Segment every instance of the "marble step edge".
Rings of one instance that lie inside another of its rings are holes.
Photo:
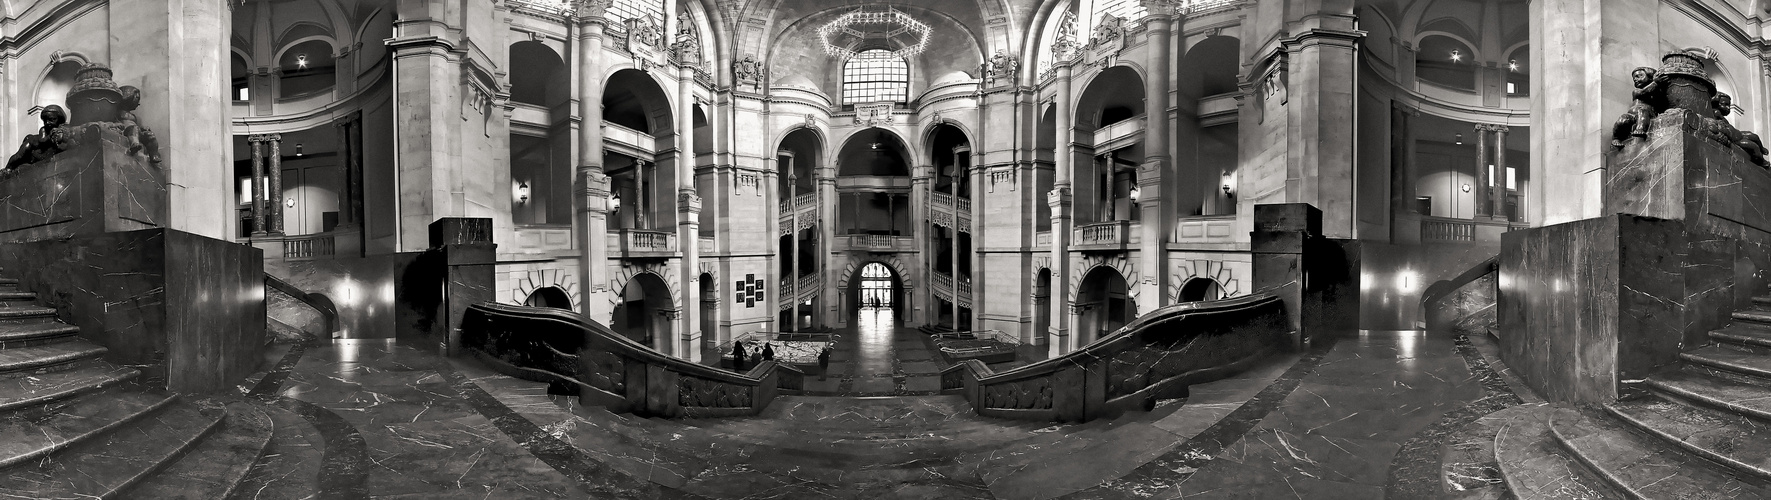
[[[201,498],[226,498],[232,495],[245,478],[250,469],[265,452],[275,431],[269,415],[263,407],[242,400],[224,403],[225,415],[213,423],[210,430],[172,460],[164,463],[157,473],[127,489],[129,496],[136,498],[160,498],[187,497],[197,492]]]
[[[177,396],[165,395],[151,405],[123,418],[89,429],[77,436],[11,457],[0,458],[0,471],[21,463],[28,462],[86,441],[156,413],[173,404],[178,400]],[[88,396],[96,397],[101,395]]]
[[[1771,397],[1771,389],[1760,387],[1707,375],[1687,372],[1668,372],[1664,375],[1650,376],[1646,381],[1646,386],[1651,392],[1676,401],[1682,401],[1717,410],[1739,414],[1771,423],[1771,412],[1740,405],[1714,396],[1687,386],[1691,378],[1720,384],[1750,387],[1766,392],[1767,397]],[[1663,376],[1677,374],[1678,378],[1667,380]]]
[[[1495,434],[1493,449],[1502,477],[1513,499],[1532,500],[1556,498],[1613,499],[1621,498],[1607,482],[1595,476],[1594,472],[1569,454],[1553,436],[1548,425],[1549,413],[1558,407],[1540,403],[1515,407],[1502,411],[1515,410],[1521,413],[1508,424],[1500,427]]]
[[[10,362],[0,362],[0,375],[19,376],[25,372],[63,365],[90,358],[98,358],[109,352],[107,348],[81,340],[0,350],[0,353],[13,353],[24,357]]]
[[[1733,453],[1704,446],[1683,439],[1663,428],[1657,420],[1672,420],[1668,417],[1648,407],[1650,401],[1637,400],[1615,402],[1603,405],[1607,412],[1617,419],[1661,440],[1675,445],[1691,453],[1743,474],[1771,480],[1771,469],[1748,463],[1735,459]],[[1699,412],[1710,412],[1714,411],[1658,397],[1653,397],[1666,404],[1684,406]],[[1771,447],[1771,440],[1759,439],[1758,445],[1762,447]],[[1724,421],[1719,427],[1725,427],[1737,430],[1739,426]],[[1632,409],[1651,414],[1641,415]],[[1752,432],[1741,432],[1748,435]]]
[[[1735,351],[1712,345],[1681,353],[1680,358],[1686,362],[1758,378],[1771,382],[1771,356],[1763,356],[1748,352]]]
[[[1718,329],[1709,331],[1707,336],[1715,342],[1745,347],[1757,350],[1771,350],[1771,325],[1750,325],[1737,322]]]
[[[150,439],[176,438],[180,440],[172,449],[150,455],[147,466],[123,473],[128,475],[114,484],[104,485],[108,491],[76,493],[81,496],[103,499],[132,498],[137,496],[126,494],[132,487],[155,476],[169,465],[177,461],[215,431],[220,425],[222,415],[212,413],[205,404],[195,403],[172,397],[170,403],[151,412],[152,416],[147,419],[135,419],[130,425],[147,426],[151,428],[162,428],[169,432],[142,433]],[[66,454],[83,454],[112,455],[114,450],[130,450],[135,452],[154,451],[152,444],[135,442],[137,435],[120,436],[124,441],[125,446],[118,446],[116,442],[108,442],[103,449],[91,449],[97,447],[99,443],[89,441],[71,445],[58,452],[56,456],[65,462],[79,459]],[[194,416],[201,424],[195,428],[170,424],[168,420],[181,421]]]
[[[138,369],[116,366],[101,362],[78,368],[39,375],[37,377],[51,380],[60,379],[76,380],[85,378],[84,383],[71,384],[59,390],[38,394],[33,396],[9,400],[0,399],[0,411],[9,411],[37,405],[99,391],[132,380],[141,374]]]
[[[81,330],[79,326],[53,321],[45,321],[30,323],[0,323],[0,349],[9,343],[20,343],[70,337],[78,334]]]
[[[1616,456],[1602,457],[1598,452],[1575,442],[1581,436],[1577,433],[1597,434],[1604,433],[1638,449],[1664,449],[1675,455],[1689,456],[1689,460],[1679,462],[1674,466],[1661,465],[1665,468],[1676,468],[1681,471],[1675,477],[1688,478],[1696,474],[1717,476],[1740,483],[1744,487],[1754,486],[1736,477],[1729,468],[1692,454],[1683,447],[1670,445],[1662,440],[1638,435],[1629,430],[1629,426],[1613,421],[1607,416],[1590,414],[1574,408],[1562,408],[1550,413],[1549,421],[1551,433],[1562,448],[1611,486],[1629,498],[1647,500],[1658,498],[1642,492],[1625,478],[1600,462]],[[1641,460],[1665,457],[1651,452],[1630,466],[1641,464]],[[1639,487],[1655,486],[1660,481],[1656,481]],[[1664,465],[1672,461],[1660,460]],[[1704,498],[1700,495],[1690,498]]]
[[[58,311],[54,308],[31,305],[0,307],[0,319],[19,319],[43,317],[53,317]]]
[[[16,278],[10,278],[0,277],[0,285],[18,285],[20,282],[20,280]]]
[[[1771,306],[1771,295],[1759,295],[1751,297],[1754,304],[1762,305]]]
[[[34,301],[37,296],[34,292],[10,290],[0,290],[0,301]]]
[[[312,423],[294,412],[273,404],[256,406],[265,413],[272,423],[273,431],[260,455],[253,460],[244,475],[225,499],[256,499],[267,489],[278,491],[281,498],[318,498],[320,494],[319,477],[323,468],[325,451],[324,439]]]

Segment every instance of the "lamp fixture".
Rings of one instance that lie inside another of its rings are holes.
[[[1462,137],[1461,133],[1457,133],[1459,134],[1455,134],[1455,144],[1458,145],[1462,145],[1463,143],[1462,141]]]
[[[297,65],[299,69],[306,69],[308,65],[308,59],[306,54],[297,54],[296,59]]]
[[[295,156],[303,156],[303,144],[298,142],[295,146]]]
[[[526,203],[530,198],[530,187],[524,182],[519,184],[516,190],[517,199],[519,203]]]
[[[611,194],[608,200],[609,208],[610,211],[619,211],[621,204],[621,199],[619,194]]]
[[[295,206],[296,202],[295,198],[291,197],[287,197],[285,200],[285,206],[291,208]]]
[[[1472,189],[1471,185],[1467,183],[1463,183],[1461,186],[1461,191],[1465,193],[1469,193]]]
[[[1508,67],[1510,71],[1518,72],[1519,67],[1516,59],[1510,59],[1508,63]]]
[[[892,7],[877,11],[865,6],[840,16],[818,29],[823,48],[828,55],[846,60],[859,54],[857,47],[876,48],[880,45],[897,48],[891,50],[893,57],[908,58],[920,54],[927,46],[931,30],[929,26]]]
[[[1232,196],[1232,190],[1230,184],[1224,184],[1222,187],[1223,193],[1227,196]]]
[[[1450,52],[1450,60],[1454,62],[1458,62],[1462,60],[1462,55],[1459,49],[1452,49]]]
[[[1130,188],[1128,195],[1131,202],[1136,203],[1138,202],[1140,194],[1140,189],[1135,185]]]

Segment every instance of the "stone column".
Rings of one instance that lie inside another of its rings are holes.
[[[1047,195],[1047,202],[1051,209],[1050,233],[1051,245],[1049,304],[1051,310],[1047,336],[1050,356],[1056,356],[1070,351],[1074,346],[1070,345],[1069,276],[1068,246],[1072,230],[1072,174],[1074,167],[1072,146],[1074,142],[1071,87],[1072,67],[1067,63],[1061,63],[1055,68],[1056,92],[1054,100],[1057,137],[1054,155],[1054,187]]]
[[[266,182],[262,143],[267,139],[260,135],[254,135],[247,137],[252,153],[252,169],[253,175],[249,190],[251,199],[253,226],[252,235],[256,237],[265,235],[269,229],[265,213]]]
[[[839,206],[834,168],[829,163],[815,167],[819,208],[818,224],[820,238],[826,246],[834,244],[837,229],[835,223]],[[836,279],[826,279],[824,304],[825,318],[837,318],[837,322],[844,320],[840,297],[848,291],[836,288]],[[844,261],[849,257],[826,251],[820,254],[823,263],[820,270],[844,269]],[[858,284],[853,284],[854,288],[858,289]]]
[[[1169,81],[1170,55],[1170,25],[1169,8],[1152,8],[1146,19],[1146,50],[1149,57],[1145,85],[1147,123],[1144,137],[1145,157],[1138,171],[1139,198],[1136,202],[1140,211],[1139,282],[1127,284],[1138,289],[1137,314],[1169,304],[1166,242],[1169,238],[1169,228],[1177,216],[1174,204],[1180,182],[1162,182],[1167,178],[1175,177],[1170,155],[1169,91],[1173,88]]]
[[[268,212],[269,218],[269,228],[267,232],[277,237],[284,234],[283,214],[284,216],[284,199],[281,178],[281,163],[280,134],[270,134],[267,138],[270,147],[268,173],[269,177],[269,186],[265,197],[270,203]]]
[[[1492,170],[1489,165],[1488,156],[1487,133],[1490,127],[1486,124],[1476,124],[1474,128],[1476,145],[1476,171],[1475,176],[1477,188],[1472,219],[1483,216],[1492,216],[1495,212],[1488,204],[1493,187]]]
[[[357,223],[354,207],[357,197],[356,190],[361,188],[355,184],[355,178],[351,159],[355,152],[352,147],[351,132],[353,119],[346,119],[334,124],[337,133],[338,143],[336,154],[342,181],[341,183],[339,228],[346,228],[355,227]]]
[[[929,227],[931,196],[931,189],[934,172],[934,167],[927,165],[913,167],[912,172],[910,198],[910,231],[911,241],[920,243],[918,250],[921,256],[921,262],[913,271],[919,274],[912,281],[925,284],[933,283],[930,268],[934,261],[928,243],[933,238]],[[929,304],[932,304],[933,288],[925,286],[924,294],[917,296],[906,292],[905,297],[909,318],[905,325],[919,325],[930,324],[924,320],[923,311],[933,311]]]
[[[799,221],[798,216],[796,175],[793,152],[785,150],[779,150],[776,157],[787,157],[787,162],[785,168],[789,191],[787,205],[790,212],[789,242],[790,264],[787,278],[784,282],[783,290],[791,290],[793,294],[787,298],[792,301],[790,308],[790,318],[785,332],[797,332],[797,325],[799,302],[798,298],[799,242]]]
[[[1615,120],[1626,111],[1632,100],[1631,70],[1639,66],[1656,66],[1663,55],[1657,13],[1662,4],[1655,0],[1532,0],[1528,7],[1531,72],[1531,178],[1529,198],[1555,203],[1531,203],[1532,212],[1525,217],[1536,225],[1549,225],[1595,217],[1603,213],[1604,168],[1610,148],[1607,138]]]
[[[963,278],[959,271],[960,251],[958,237],[960,230],[960,200],[958,187],[967,170],[960,160],[969,156],[970,148],[966,146],[955,147],[953,153],[954,157],[950,183],[950,197],[952,216],[950,230],[950,305],[954,331],[965,331],[970,329],[961,326],[959,309],[960,300],[959,285]]]
[[[698,347],[701,334],[698,308],[692,307],[687,297],[699,287],[699,216],[701,209],[701,199],[697,193],[695,181],[695,157],[693,145],[694,85],[694,67],[685,65],[678,67],[678,90],[676,115],[678,160],[676,176],[677,184],[678,238],[682,256],[680,279],[684,299],[679,320],[679,357],[695,362],[699,362],[701,351]]]
[[[1321,209],[1323,235],[1330,238],[1355,238],[1354,189],[1354,131],[1346,119],[1356,114],[1355,97],[1356,46],[1364,34],[1354,26],[1350,3],[1324,3],[1317,7],[1285,11],[1286,21],[1312,26],[1280,41],[1287,54],[1283,64],[1285,103],[1287,181],[1288,201],[1310,204]],[[1294,9],[1305,2],[1270,2]],[[1251,170],[1245,180],[1256,174]]]
[[[575,219],[580,279],[581,313],[594,318],[603,316],[609,306],[605,294],[610,293],[607,265],[608,253],[605,241],[607,237],[610,190],[610,178],[603,173],[602,102],[604,84],[601,66],[602,46],[605,20],[599,7],[608,5],[603,2],[587,2],[589,12],[578,19],[578,53],[572,58],[578,69],[578,113],[581,118],[578,137],[575,186],[577,194]]]
[[[1505,207],[1505,201],[1508,190],[1507,183],[1506,145],[1505,138],[1508,128],[1504,125],[1495,124],[1490,126],[1490,130],[1494,132],[1495,137],[1494,144],[1494,167],[1493,212],[1496,221],[1505,222],[1509,220],[1508,214]]]
[[[168,188],[167,207],[169,218],[165,227],[219,239],[234,238],[237,204],[232,198],[235,180],[230,132],[229,42],[233,23],[230,0],[111,0],[105,17],[91,19],[108,29],[97,35],[99,44],[109,48],[110,65],[120,85],[135,85],[145,97],[135,112],[141,125],[157,132]]]

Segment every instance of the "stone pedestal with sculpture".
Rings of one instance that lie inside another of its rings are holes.
[[[183,392],[225,391],[258,368],[266,323],[262,252],[252,247],[165,228],[168,217],[167,171],[152,133],[138,124],[132,111],[141,101],[139,90],[115,85],[108,67],[92,63],[81,70],[64,106],[47,103],[40,113],[44,127],[28,137],[0,175],[0,266],[35,293],[38,304],[56,307],[61,320],[80,327],[80,336],[108,348],[106,359],[115,364],[142,367],[147,383]]]

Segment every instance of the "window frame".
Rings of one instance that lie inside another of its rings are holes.
[[[908,59],[893,55],[891,51],[881,48],[870,48],[858,52],[856,56],[843,61],[841,86],[839,90],[841,94],[841,102],[845,105],[851,105],[875,102],[907,103],[909,99],[910,68]],[[865,99],[854,99],[851,95],[865,96]],[[882,54],[878,57],[866,57],[871,54]],[[867,61],[878,61],[878,65],[873,65]]]

